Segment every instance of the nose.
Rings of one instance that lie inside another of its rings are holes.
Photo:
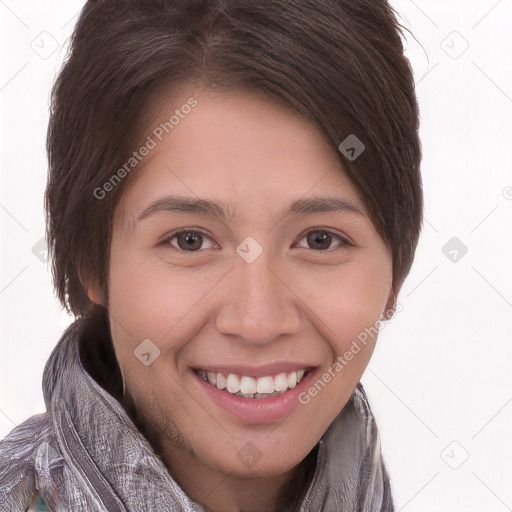
[[[266,252],[265,250],[253,263],[248,263],[241,258],[235,260],[234,266],[225,279],[221,304],[216,323],[217,329],[221,334],[239,336],[245,343],[256,344],[267,344],[282,336],[295,334],[299,332],[301,322],[300,301],[293,291],[293,283],[289,283],[284,274]]]

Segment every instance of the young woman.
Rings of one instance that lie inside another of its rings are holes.
[[[42,384],[48,411],[25,421],[0,442],[0,510],[280,512],[393,511],[390,482],[382,459],[377,428],[360,380],[375,347],[381,322],[392,316],[401,286],[410,269],[421,226],[422,200],[418,109],[410,65],[403,54],[400,26],[385,0],[236,0],[88,0],[73,33],[69,55],[54,87],[48,136],[49,176],[46,194],[47,235],[57,296],[77,319],[64,333],[46,365]]]

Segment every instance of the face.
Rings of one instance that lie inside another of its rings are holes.
[[[192,89],[169,107],[160,110],[149,130],[155,145],[137,168],[137,179],[126,189],[116,209],[113,230],[109,285],[109,309],[113,342],[126,387],[138,415],[166,453],[186,453],[216,471],[243,477],[277,476],[298,464],[314,447],[351,396],[371,356],[377,338],[369,336],[349,360],[344,356],[361,333],[374,326],[388,306],[392,285],[392,263],[390,251],[376,231],[354,186],[346,177],[336,152],[325,142],[317,128],[291,109],[248,92],[222,93]],[[160,139],[152,132],[193,96],[197,103]],[[335,362],[344,359],[342,371]]]

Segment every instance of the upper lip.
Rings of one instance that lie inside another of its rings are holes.
[[[232,363],[228,365],[222,364],[217,365],[211,364],[207,364],[193,367],[196,370],[202,370],[206,372],[211,372],[227,374],[235,374],[248,376],[259,377],[274,375],[284,372],[288,372],[297,371],[302,369],[309,370],[315,367],[308,363],[292,362],[277,362],[261,366],[252,366],[245,364],[238,364]]]

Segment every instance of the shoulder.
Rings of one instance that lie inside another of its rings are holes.
[[[13,429],[5,438],[0,440],[0,510],[25,510],[30,502],[36,486],[35,462],[41,448],[45,449],[51,434],[46,412],[31,417]]]
[[[29,418],[19,425],[14,428],[6,437],[0,440],[0,460],[4,463],[0,468],[1,475],[6,463],[12,462],[30,457],[37,445],[49,435],[49,426],[46,412],[44,413],[35,415]]]

